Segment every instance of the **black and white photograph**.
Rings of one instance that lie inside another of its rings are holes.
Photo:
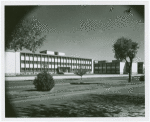
[[[4,79],[0,82],[3,82],[2,88],[3,104],[4,111],[3,115],[5,119],[26,118],[45,118],[49,119],[66,118],[86,118],[88,121],[88,118],[107,118],[105,119],[114,118],[135,119],[144,120],[148,115],[147,111],[149,106],[147,106],[149,96],[145,96],[150,94],[146,90],[149,84],[148,75],[148,59],[146,55],[149,57],[148,46],[148,30],[146,25],[148,22],[148,1],[143,2],[139,1],[130,3],[125,1],[119,3],[114,1],[108,2],[96,2],[95,5],[93,1],[82,2],[68,2],[68,4],[61,2],[40,2],[41,4],[35,2],[34,4],[26,1],[25,3],[19,2],[3,2],[3,34],[4,38],[3,43],[4,54],[0,57],[4,59],[1,65],[3,67]]]

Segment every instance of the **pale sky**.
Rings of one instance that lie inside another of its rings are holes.
[[[131,39],[135,42],[139,43],[140,47],[138,51],[136,59],[139,61],[144,61],[144,18],[131,6],[124,6],[116,5],[118,6],[106,5],[102,5],[80,6],[71,5],[69,6],[40,6],[35,9],[28,14],[25,18],[29,18],[34,16],[36,18],[42,23],[48,25],[49,31],[47,34],[47,37],[43,46],[36,51],[37,52],[44,50],[63,52],[68,56],[73,56],[87,58],[91,58],[95,60],[109,60],[107,61],[115,60],[114,55],[112,48],[113,43],[119,38],[123,36]],[[124,11],[132,7],[131,14],[124,13]],[[110,9],[111,7],[115,8],[111,12]]]

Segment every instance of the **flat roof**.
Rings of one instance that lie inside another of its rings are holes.
[[[60,57],[73,58],[85,59],[89,59],[90,58],[86,58],[76,57],[67,56],[65,55],[66,56],[60,55],[53,55],[49,54],[37,53],[27,52],[23,52],[19,51],[17,52],[24,53],[32,54],[43,55],[47,55],[51,56]],[[92,60],[91,58],[90,60]]]

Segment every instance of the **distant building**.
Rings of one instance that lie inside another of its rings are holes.
[[[60,52],[56,52],[44,50],[45,51],[40,51],[40,53],[34,53],[36,54],[25,52],[5,52],[5,71],[6,75],[14,75],[19,74],[17,75],[24,74],[36,74],[44,70],[44,65],[45,65],[47,70],[51,73],[55,73],[64,72],[70,73],[75,71],[81,67],[86,70],[90,73],[92,73],[92,67],[93,63],[92,59],[82,58],[73,57],[65,56],[65,53]]]
[[[117,61],[119,60],[114,60],[111,62],[105,61],[106,60],[102,61],[94,61],[93,66],[94,64],[94,73],[97,74],[128,74],[128,70],[129,70],[128,66],[125,62]],[[139,62],[137,63],[132,63],[132,74],[143,74],[143,62]]]
[[[40,53],[35,53],[35,54],[28,52],[17,52],[11,51],[5,52],[5,74],[7,75],[11,75],[30,74],[36,74],[44,70],[44,67],[48,72],[53,73],[72,73],[76,71],[76,70],[81,68],[86,70],[88,73],[101,74],[127,74],[128,72],[128,67],[126,63],[125,62],[121,62],[117,60],[112,60],[112,62],[109,62],[105,60],[98,61],[86,58],[82,58],[65,56],[65,53],[60,52],[56,52],[45,50],[44,51],[40,51]],[[144,72],[144,66],[143,62],[132,63],[132,74],[143,74]]]

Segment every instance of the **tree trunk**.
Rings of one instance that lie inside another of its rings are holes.
[[[132,61],[130,62],[129,71],[129,81],[127,82],[131,82],[132,78]]]
[[[129,79],[128,81],[130,84],[131,80],[131,70],[129,70]]]

